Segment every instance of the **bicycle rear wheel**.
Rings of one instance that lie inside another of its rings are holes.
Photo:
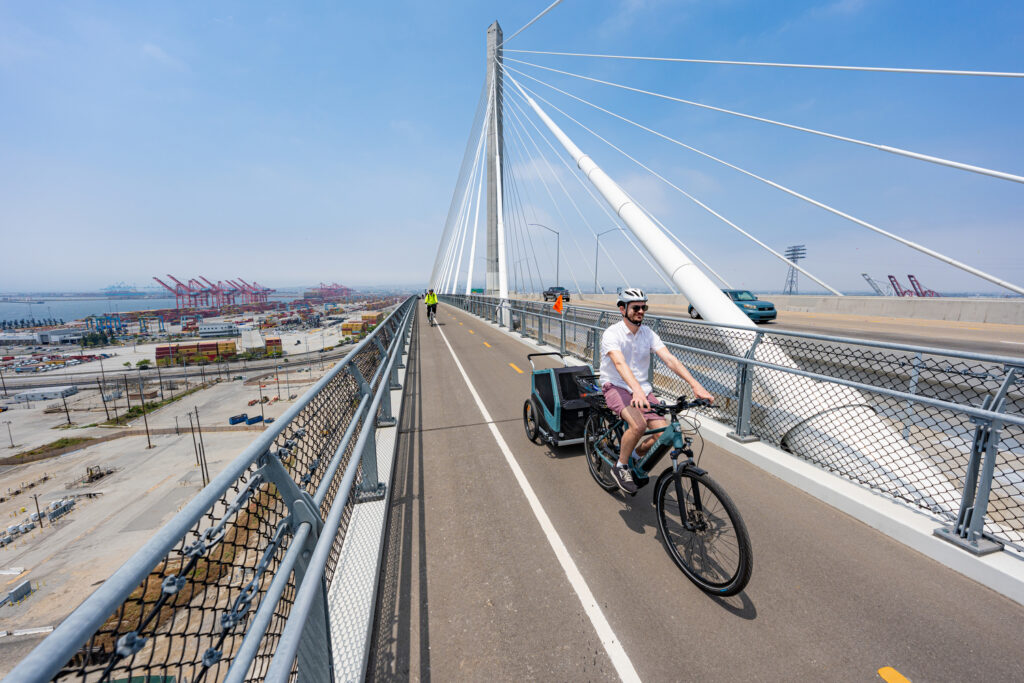
[[[604,448],[617,455],[619,447],[618,435],[611,432],[612,421],[604,411],[594,410],[588,417],[584,427],[584,439],[585,453],[589,471],[600,487],[607,491],[612,491],[618,488],[617,484],[610,471],[610,467],[600,455],[600,449]]]
[[[753,562],[751,545],[746,527],[735,505],[721,487],[706,474],[699,475],[691,471],[682,471],[677,478],[669,467],[658,479],[655,494],[659,530],[668,553],[686,576],[705,592],[721,596],[735,595],[745,588],[751,576]],[[680,492],[682,497],[682,514],[680,514]]]

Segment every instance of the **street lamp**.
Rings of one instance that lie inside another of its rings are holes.
[[[527,225],[541,227],[556,234],[556,287],[560,284],[559,272],[560,250],[560,232],[545,225],[536,223],[530,223]]]
[[[618,226],[595,235],[595,248],[594,287],[593,291],[596,295],[598,291],[598,258],[599,240],[602,235],[620,230]]]
[[[10,449],[15,447],[11,430],[11,426],[12,422],[9,420],[5,420],[3,421],[7,426],[11,443]]]

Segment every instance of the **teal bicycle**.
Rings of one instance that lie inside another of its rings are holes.
[[[650,473],[667,454],[672,464],[656,478],[653,501],[657,512],[658,528],[668,554],[687,577],[707,593],[720,596],[733,596],[745,588],[751,577],[753,561],[750,539],[745,525],[735,505],[722,488],[693,460],[692,437],[685,433],[679,423],[679,414],[692,408],[711,405],[705,398],[690,402],[681,396],[676,404],[651,405],[654,411],[666,417],[669,423],[666,427],[647,431],[643,438],[657,434],[657,440],[642,459],[631,458],[630,467],[638,490],[650,483]],[[606,407],[600,389],[592,377],[579,379],[582,395],[591,403],[592,409],[584,428],[584,442],[588,467],[597,484],[609,492],[620,490],[609,470],[618,462],[620,440],[629,425]]]

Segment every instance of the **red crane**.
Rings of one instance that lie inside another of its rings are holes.
[[[187,287],[178,283],[174,288],[168,285],[157,277],[152,278],[175,296],[176,304],[175,309],[180,308],[187,307],[188,303],[187,298],[189,293]]]
[[[908,278],[912,287],[913,287],[914,291],[918,297],[938,297],[942,295],[933,290],[924,288],[913,274],[908,274]]]
[[[894,275],[890,274],[888,277],[896,296],[905,297],[910,297],[914,296],[914,291],[907,289],[908,290],[903,289]]]
[[[197,292],[187,285],[181,282],[171,275],[167,273],[167,277],[173,281],[176,285],[182,289],[183,296],[187,296],[188,300],[188,307],[198,307],[201,294]]]

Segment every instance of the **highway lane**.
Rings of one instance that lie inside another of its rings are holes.
[[[873,680],[880,667],[891,666],[912,680],[1018,680],[1024,608],[892,540],[722,450],[706,447],[702,463],[736,500],[749,527],[755,554],[753,579],[744,594],[725,600],[708,597],[686,580],[667,556],[657,535],[649,487],[630,499],[604,493],[591,481],[580,448],[550,450],[527,442],[520,419],[530,380],[511,366],[527,369],[525,345],[465,313],[442,304],[440,328],[419,327],[419,389],[407,396],[406,414],[419,420],[404,424],[398,477],[405,485],[391,505],[407,513],[393,529],[386,566],[398,569],[381,583],[395,593],[381,596],[382,622],[372,679],[397,671],[410,678],[498,678],[602,679],[615,675],[605,649],[595,643],[595,632],[493,439],[487,431],[440,333],[445,334],[624,650],[642,680]],[[985,656],[965,655],[984,642]]]
[[[776,321],[761,325],[759,329],[800,332],[964,351],[1024,359],[1024,325],[926,320],[842,314],[780,311]],[[687,307],[656,304],[651,306],[650,315],[689,318]],[[587,307],[614,310],[615,306],[587,303]]]

